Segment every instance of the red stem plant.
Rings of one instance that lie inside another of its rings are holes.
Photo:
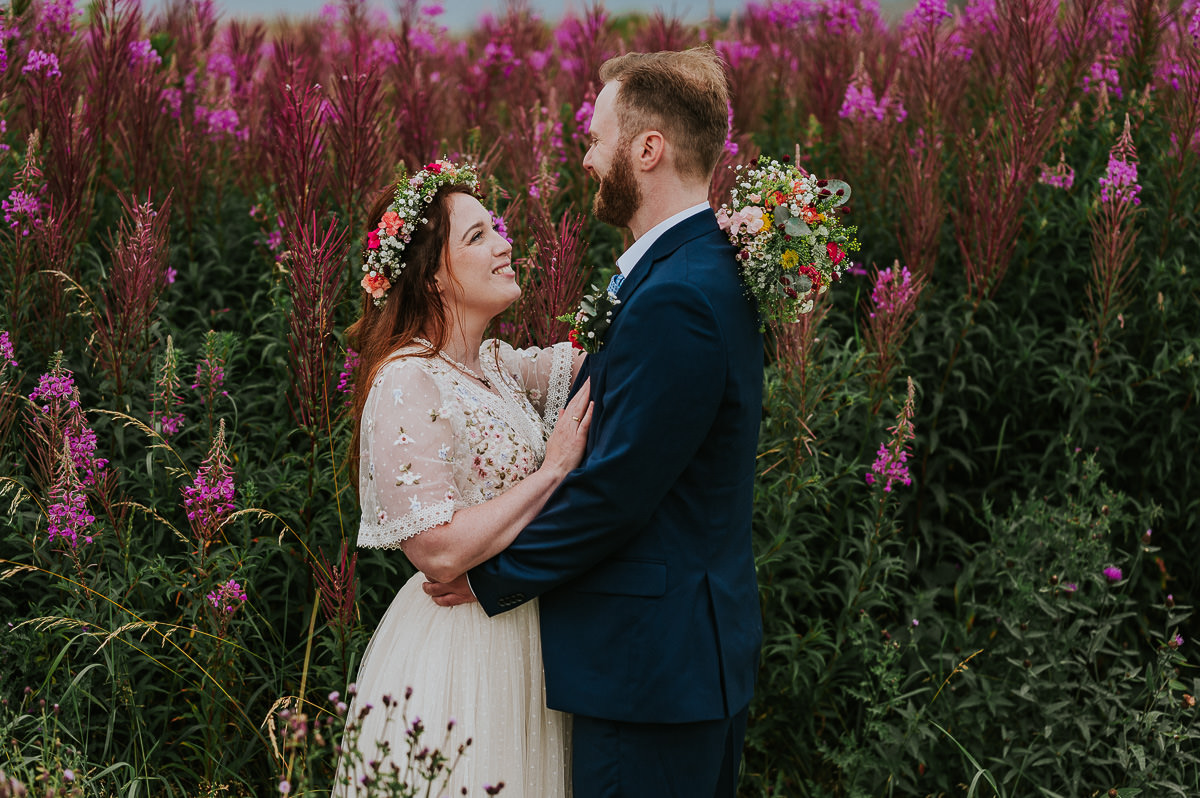
[[[312,576],[319,593],[322,610],[327,622],[337,632],[344,679],[349,680],[348,635],[354,624],[356,615],[355,598],[358,584],[355,574],[358,553],[349,554],[347,542],[343,541],[340,546],[339,555],[336,565],[330,562],[321,548],[317,549],[317,561],[310,564]]]
[[[1193,216],[1200,205],[1200,198],[1192,198],[1191,207],[1180,208],[1180,203],[1190,198],[1182,195],[1185,176],[1195,164],[1200,147],[1200,42],[1194,41],[1188,30],[1191,21],[1181,7],[1175,10],[1170,37],[1159,78],[1160,86],[1155,93],[1160,118],[1164,120],[1172,146],[1161,166],[1166,182],[1166,214],[1159,245],[1160,254],[1165,251],[1171,230],[1178,228],[1180,217]],[[1192,14],[1200,15],[1193,5]]]
[[[395,120],[386,132],[385,143],[389,170],[402,163],[412,172],[438,157],[445,107],[453,101],[448,96],[450,86],[446,73],[450,67],[442,56],[445,44],[434,55],[427,48],[436,46],[437,40],[416,11],[416,0],[408,0],[402,8],[399,29],[388,42],[390,57],[385,83],[387,87],[385,117]]]
[[[1057,47],[1054,17],[1057,4],[1049,0],[997,0],[996,63],[982,63],[979,68],[994,71],[990,84],[997,87],[998,97],[977,127],[969,114],[956,114],[950,119],[957,147],[961,185],[959,201],[952,207],[956,236],[966,269],[967,292],[976,305],[995,293],[1009,267],[1023,220],[1021,210],[1055,134],[1056,125],[1075,86],[1054,74],[1060,67],[1069,77],[1080,69],[1085,42],[1066,42]]]
[[[131,59],[131,46],[143,26],[139,0],[98,0],[91,5],[91,18],[87,39],[87,63],[85,85],[87,101],[84,114],[84,122],[93,139],[97,174],[105,175],[111,148],[109,134],[114,121],[126,112],[127,99],[132,90],[136,93],[136,83],[126,79]],[[149,160],[147,152],[141,152],[140,157]]]
[[[322,194],[329,181],[328,165],[325,159],[324,100],[320,84],[303,85],[293,81],[307,81],[308,77],[291,55],[289,48],[277,46],[273,68],[279,89],[270,96],[271,104],[269,119],[272,136],[268,149],[271,175],[276,188],[276,200],[287,225],[296,230],[321,210]]]
[[[818,441],[813,430],[817,409],[827,405],[829,389],[820,369],[813,366],[822,362],[821,351],[825,345],[823,339],[817,334],[822,321],[832,306],[828,296],[818,298],[809,314],[802,314],[795,323],[780,326],[774,329],[774,359],[781,372],[782,383],[790,392],[790,400],[787,404],[794,409],[794,417],[798,426],[794,441],[793,456],[797,462],[815,455],[812,445]]]
[[[327,423],[336,412],[331,406],[330,383],[333,366],[333,343],[334,309],[341,296],[347,277],[346,260],[348,252],[347,232],[335,218],[322,231],[314,213],[308,223],[298,224],[287,222],[285,234],[288,245],[286,282],[292,299],[288,320],[289,365],[293,383],[288,403],[293,416],[315,440],[317,430]]]
[[[149,201],[141,205],[122,197],[125,215],[109,245],[112,261],[108,284],[101,291],[99,304],[91,311],[95,332],[92,346],[97,365],[112,379],[116,395],[123,395],[129,381],[138,377],[148,364],[151,352],[150,330],[161,292],[165,288],[168,265],[167,253],[170,211],[170,197],[156,209]]]
[[[356,53],[350,62],[334,69],[327,132],[332,157],[331,188],[335,202],[349,220],[348,225],[351,230],[358,230],[358,212],[366,194],[382,183],[382,126],[379,115],[382,79],[374,63],[361,61]]]
[[[1137,196],[1141,187],[1137,183],[1137,154],[1132,140],[1129,117],[1127,113],[1122,133],[1111,150],[1105,176],[1100,179],[1101,190],[1099,198],[1089,211],[1092,260],[1091,280],[1086,290],[1088,302],[1087,313],[1093,336],[1091,372],[1094,372],[1111,324],[1115,320],[1124,325],[1119,311],[1129,302],[1124,290],[1138,260],[1134,252],[1137,236],[1136,222],[1140,201]]]
[[[522,301],[520,305],[514,345],[532,345],[544,347],[567,339],[569,325],[555,318],[573,311],[578,305],[584,289],[585,272],[582,264],[587,245],[580,239],[585,218],[579,214],[566,214],[555,224],[547,212],[535,212],[530,215],[534,248],[521,270],[525,275]]]

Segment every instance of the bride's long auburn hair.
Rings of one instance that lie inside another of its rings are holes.
[[[403,253],[404,268],[392,283],[382,307],[377,307],[371,297],[363,291],[361,317],[345,330],[349,343],[359,354],[354,393],[354,430],[348,454],[353,479],[357,490],[362,417],[371,386],[378,372],[402,346],[412,343],[417,336],[425,336],[434,346],[416,354],[432,358],[445,344],[447,310],[435,280],[446,252],[450,229],[449,196],[458,193],[476,196],[470,185],[450,184],[439,188],[421,216],[429,221],[414,232]],[[376,224],[394,200],[397,184],[393,184],[381,193],[370,208],[367,218]]]

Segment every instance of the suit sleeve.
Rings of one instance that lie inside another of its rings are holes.
[[[704,441],[717,414],[726,379],[726,349],[710,303],[696,287],[679,281],[646,285],[623,311],[620,335],[606,343],[608,380],[593,426],[594,442],[581,467],[568,474],[536,520],[526,527],[507,550],[469,572],[470,585],[489,616],[514,607],[580,575],[619,550],[639,533]]]

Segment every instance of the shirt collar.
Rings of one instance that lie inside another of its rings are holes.
[[[642,257],[658,239],[671,228],[689,218],[703,211],[712,209],[708,203],[703,202],[686,209],[660,222],[632,244],[618,259],[616,265],[624,277],[628,277],[634,267]]]

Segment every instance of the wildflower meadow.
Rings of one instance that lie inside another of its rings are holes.
[[[347,461],[355,354],[343,332],[359,311],[367,206],[403,163],[411,170],[439,156],[477,161],[496,221],[514,243],[524,296],[493,331],[520,346],[563,340],[581,294],[606,282],[628,240],[589,215],[595,184],[581,169],[599,64],[620,52],[710,45],[724,57],[733,91],[730,137],[711,192],[714,208],[729,201],[738,170],[765,155],[853,187],[845,210],[860,243],[849,268],[797,323],[768,329],[754,540],[766,636],[741,773],[741,796],[1200,796],[1200,626],[1194,614],[1200,574],[1200,7],[1195,0],[926,0],[889,19],[872,0],[769,0],[695,25],[661,14],[613,16],[598,2],[557,22],[541,20],[518,0],[463,34],[445,29],[438,4],[401,0],[389,14],[346,0],[312,17],[259,22],[223,17],[208,0],[173,0],[153,11],[132,0],[11,0],[0,16],[0,796],[248,796],[329,794],[356,668],[372,629],[411,568],[399,552],[355,550],[359,508]],[[406,716],[402,684],[386,711],[408,730],[407,770],[378,776],[374,795],[430,795],[464,751],[440,751],[442,733]]]

